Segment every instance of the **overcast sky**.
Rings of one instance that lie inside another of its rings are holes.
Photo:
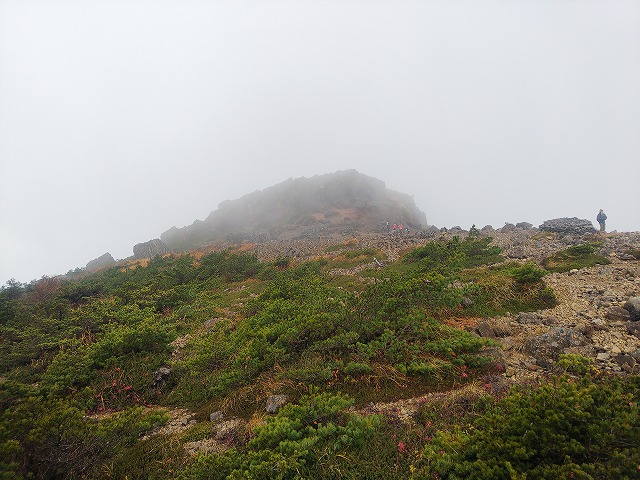
[[[220,203],[291,178],[352,168],[385,181],[388,187],[413,195],[431,225],[471,227],[525,221],[538,225],[547,219],[568,216],[594,220],[600,207],[609,215],[608,230],[640,231],[640,0],[425,1],[318,1],[0,0],[0,284],[12,277],[22,281],[65,272],[109,251],[116,259],[131,255],[133,245],[205,217]]]

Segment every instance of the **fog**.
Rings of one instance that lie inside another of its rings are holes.
[[[133,244],[155,238],[173,225],[180,227],[206,217],[220,203],[285,180],[351,168],[385,181],[388,187],[412,195],[431,225],[464,228],[524,221],[538,225],[547,219],[568,216],[593,220],[601,207],[608,215],[607,230],[640,231],[640,2],[634,0],[428,1],[187,1],[64,1],[0,0],[0,282],[13,277],[21,281],[67,272],[108,251],[116,258],[131,256]]]

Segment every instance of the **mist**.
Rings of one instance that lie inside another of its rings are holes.
[[[432,225],[471,227],[525,221],[538,225],[551,218],[576,216],[594,221],[600,207],[608,214],[607,230],[640,231],[638,191],[640,157],[640,3],[636,1],[298,1],[64,1],[0,0],[0,281],[15,278],[21,281],[67,272],[108,251],[116,258],[131,256],[133,244],[155,238],[172,226],[182,227],[207,216],[218,204],[293,177],[308,176],[352,168],[385,181],[388,187],[411,195]]]

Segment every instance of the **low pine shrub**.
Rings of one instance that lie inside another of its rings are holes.
[[[544,268],[552,272],[566,272],[575,269],[579,269],[593,266],[598,264],[602,265],[611,264],[610,260],[596,253],[601,244],[598,243],[584,243],[586,244],[572,246],[564,250],[557,252],[551,256],[544,259],[543,264]]]
[[[515,389],[486,414],[479,418],[471,428],[438,433],[423,453],[424,469],[416,478],[469,479],[503,478],[536,479],[575,478],[586,479],[637,478],[640,461],[640,414],[637,384],[619,379],[593,380],[587,377],[577,382],[561,378],[550,384],[531,390]]]

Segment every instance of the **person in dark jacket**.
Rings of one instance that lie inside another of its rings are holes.
[[[607,216],[601,208],[596,218],[600,226],[600,230],[601,232],[605,232],[605,222],[607,218]]]

